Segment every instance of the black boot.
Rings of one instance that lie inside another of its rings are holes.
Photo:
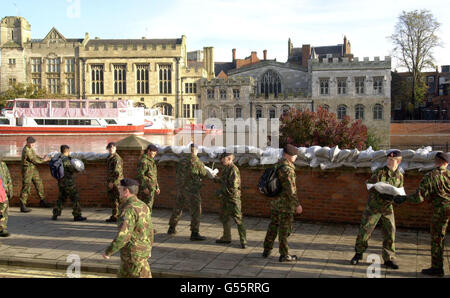
[[[297,256],[295,255],[285,255],[284,257],[282,254],[279,258],[279,262],[290,262],[295,261],[297,260]]]
[[[74,221],[84,221],[88,218],[85,217],[81,217],[83,216],[79,215],[74,217]]]
[[[199,232],[192,232],[191,235],[190,240],[193,241],[201,241],[206,240],[206,237],[200,235]]]
[[[441,277],[445,276],[444,275],[444,271],[443,269],[431,268],[433,267],[426,269],[421,270],[422,274],[427,275]]]
[[[271,250],[269,250],[265,249],[263,252],[262,256],[264,257],[262,258],[266,258],[271,255]]]
[[[117,222],[117,218],[112,216],[104,221],[108,222],[106,223],[113,223]]]
[[[170,226],[167,233],[169,235],[175,235],[177,232],[175,228],[175,227]]]
[[[32,209],[26,207],[25,204],[21,203],[20,204],[20,211],[24,213],[27,213],[32,211]]]
[[[395,270],[399,269],[399,266],[392,260],[388,261],[385,261],[384,265],[388,268],[394,269]]]
[[[1,231],[0,233],[0,237],[8,237],[11,235],[6,231]]]
[[[43,208],[49,208],[52,206],[44,200],[41,200],[39,206]]]
[[[215,241],[215,242],[219,244],[230,244],[231,242],[231,240],[225,240],[222,238],[218,239]]]
[[[57,218],[58,216],[54,214],[51,219],[53,220],[57,220]]]
[[[362,254],[358,253],[357,252],[351,260],[350,263],[353,265],[357,265],[362,258]]]
[[[247,244],[245,243],[241,243],[241,247],[242,249],[246,249],[247,248]]]

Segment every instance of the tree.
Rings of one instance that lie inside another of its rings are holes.
[[[4,106],[7,100],[19,98],[33,98],[40,99],[38,98],[47,99],[70,98],[75,98],[75,96],[70,96],[62,94],[54,94],[48,93],[45,88],[40,88],[36,85],[30,84],[16,83],[11,86],[8,90],[0,94],[0,106]]]
[[[318,112],[302,111],[293,108],[283,114],[280,118],[280,145],[291,144],[298,147],[303,146],[307,147],[315,145],[333,147],[337,145],[341,148],[355,148],[362,150],[366,148],[367,134],[367,127],[361,124],[361,120],[353,121],[353,123],[347,115],[341,120],[337,119],[336,113],[329,113],[326,109],[319,107]]]
[[[394,32],[390,37],[394,46],[394,55],[399,61],[399,66],[407,68],[412,75],[411,90],[411,102],[413,106],[422,101],[425,97],[426,93],[423,92],[424,81],[422,75],[423,70],[427,68],[435,68],[433,53],[433,49],[441,45],[440,40],[437,34],[441,24],[434,18],[430,11],[426,10],[415,10],[408,12],[403,11],[398,20]]]
[[[401,104],[401,116],[397,115],[396,117],[400,117],[401,120],[406,119],[414,119],[413,115],[415,106],[411,100],[411,95],[413,90],[412,85],[412,76],[406,76],[393,72],[392,75],[391,97],[392,101],[392,109],[394,109],[399,101]],[[428,87],[425,81],[424,76],[421,76],[419,81],[415,85],[415,90],[416,98],[425,98],[428,91]],[[393,120],[399,120],[398,118]]]

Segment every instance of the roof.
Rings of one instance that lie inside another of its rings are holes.
[[[229,71],[235,69],[235,64],[232,62],[215,62],[215,76],[218,76],[222,70],[225,74],[228,74]]]
[[[334,54],[337,55],[341,56],[343,52],[343,45],[341,44],[342,45],[331,46],[313,47],[313,51],[318,55]]]
[[[17,43],[13,41],[9,41],[5,43],[2,47],[3,48],[22,48],[20,47],[22,46]]]
[[[174,45],[181,44],[183,39],[179,38],[181,39],[92,39],[88,41],[87,46],[93,46],[114,45],[161,45],[159,44]]]
[[[188,60],[187,62],[187,66],[191,68],[202,68],[204,64],[203,65],[203,61],[196,61]]]

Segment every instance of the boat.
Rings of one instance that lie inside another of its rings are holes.
[[[169,135],[174,134],[174,126],[175,122],[173,116],[164,115],[161,108],[155,108],[149,109],[147,107],[144,111],[144,134],[158,134]]]
[[[220,135],[224,132],[220,129],[216,129],[213,125],[205,125],[201,123],[197,124],[191,123],[190,124],[186,124],[181,128],[175,129],[175,133],[188,133],[199,134],[203,134],[210,135],[208,134],[215,135]]]
[[[75,135],[86,134],[93,135],[126,134],[136,134],[140,135],[144,134],[145,120],[145,113],[144,108],[134,107],[134,102],[131,100],[87,100],[65,99],[30,99],[18,98],[7,102],[6,108],[1,111],[0,122],[0,134],[17,135]]]

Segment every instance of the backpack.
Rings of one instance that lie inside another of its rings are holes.
[[[64,176],[64,168],[62,160],[60,157],[55,157],[50,160],[49,165],[51,174],[55,179],[59,180],[63,178]]]
[[[6,190],[4,183],[0,174],[0,203],[2,203],[6,202],[7,197]]]
[[[279,181],[278,172],[277,174],[278,167],[272,167],[274,168],[269,168],[265,170],[263,174],[260,178],[258,184],[258,188],[261,193],[268,197],[274,197],[280,194],[282,189],[280,179]]]

